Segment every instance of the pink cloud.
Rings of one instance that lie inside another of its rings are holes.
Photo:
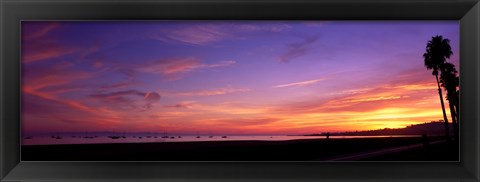
[[[140,71],[154,73],[159,73],[169,78],[176,76],[178,76],[177,74],[189,72],[202,69],[215,68],[224,67],[232,65],[237,62],[232,60],[217,62],[219,63],[209,64],[203,63],[197,58],[190,57],[186,58],[166,59],[160,60],[144,65],[139,68]]]
[[[21,59],[22,63],[29,63],[48,60],[76,53],[78,53],[78,59],[83,59],[88,55],[95,52],[99,51],[100,47],[99,41],[95,42],[93,46],[81,46],[69,44],[65,44],[58,35],[54,31],[58,30],[62,25],[58,22],[28,22],[23,24],[22,31],[22,52]]]
[[[27,32],[25,31],[26,32],[22,32],[26,34],[21,38],[26,39],[34,39],[42,37],[57,29],[61,26],[59,22],[50,22],[46,23],[42,23],[41,26],[39,26],[37,25],[36,29],[31,30]]]
[[[73,53],[76,50],[72,47],[60,44],[55,36],[50,33],[55,30],[56,30],[60,27],[60,23],[56,22],[51,23],[31,24],[24,25],[22,32],[22,53],[21,57],[22,63],[28,63],[50,59]]]
[[[108,128],[118,124],[119,120],[112,118],[119,114],[103,108],[91,108],[79,102],[71,100],[62,99],[55,96],[44,93],[36,92],[24,92],[22,98],[22,132],[30,133],[35,132],[55,132],[82,131],[95,129]]]
[[[57,87],[59,89],[72,88],[67,86],[75,81],[90,78],[94,75],[86,72],[72,72],[56,70],[51,70],[51,74],[44,75],[40,74],[30,73],[32,74],[30,78],[25,78],[23,81],[24,82],[23,86],[25,89],[36,90],[36,91],[41,90],[50,90],[51,92],[55,92]],[[37,77],[32,77],[35,75]],[[29,75],[25,76],[29,77]]]
[[[98,59],[96,60],[95,60],[92,66],[93,66],[93,67],[98,69],[103,67],[104,64],[103,64],[102,60]]]
[[[49,44],[47,44],[37,47],[28,47],[28,45],[23,49],[22,50],[22,63],[30,63],[54,58],[70,54],[76,51],[75,50],[75,49],[63,46],[53,43]]]
[[[100,87],[101,90],[114,89],[122,89],[127,88],[131,86],[138,85],[139,83],[132,81],[127,81],[125,82],[116,83],[109,85],[104,85]]]
[[[167,105],[163,107],[167,108],[190,108],[192,107],[197,103],[193,101],[183,101],[177,104],[171,105]]]

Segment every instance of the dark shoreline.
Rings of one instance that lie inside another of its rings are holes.
[[[123,143],[101,144],[74,144],[21,146],[21,152],[22,161],[324,161],[336,156],[347,155],[371,151],[376,151],[389,148],[416,144],[420,144],[424,141],[419,137],[405,137],[399,138],[390,137],[386,138],[364,138],[342,139],[307,139],[280,141],[227,141],[181,142],[145,143]],[[400,156],[387,157],[378,156],[372,161],[390,161],[398,159],[402,160],[421,161],[426,160],[449,161],[454,161],[458,160],[458,149],[457,145],[447,144],[449,145],[439,145],[424,147],[416,152],[410,152],[408,156]],[[431,137],[430,141],[442,139],[437,137]],[[434,155],[439,152],[436,150],[443,150],[442,155]]]

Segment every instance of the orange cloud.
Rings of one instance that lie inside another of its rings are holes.
[[[275,123],[280,126],[283,122],[285,126],[297,127],[305,129],[310,128],[310,131],[334,131],[353,130],[376,129],[388,127],[393,128],[403,127],[411,124],[443,119],[438,98],[437,90],[434,83],[427,81],[417,81],[413,83],[385,84],[370,88],[353,89],[347,90],[338,97],[333,97],[317,100],[295,101],[279,107],[273,107],[263,114],[278,118],[283,118],[281,122]]]

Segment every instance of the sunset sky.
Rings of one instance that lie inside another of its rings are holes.
[[[56,22],[42,21],[22,21],[22,129],[24,134],[36,134],[54,132],[110,131],[145,132],[162,132],[192,134],[224,134],[253,135],[296,134],[393,128],[443,119],[435,78],[424,66],[423,55],[427,41],[436,35],[442,35],[450,40],[453,56],[449,61],[455,64],[458,70],[459,50],[459,25],[457,21],[244,21],[95,21]]]

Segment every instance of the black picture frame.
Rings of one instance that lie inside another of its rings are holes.
[[[480,5],[479,0],[318,0],[162,0],[0,0],[0,38],[1,42],[0,56],[0,181],[117,181],[121,180],[144,181],[301,181],[466,181],[480,181],[479,140],[479,109],[480,35]],[[460,67],[461,103],[460,116],[461,120],[460,135],[460,162],[24,162],[20,161],[20,21],[25,20],[156,20],[159,19],[190,20],[368,20],[460,20]]]

